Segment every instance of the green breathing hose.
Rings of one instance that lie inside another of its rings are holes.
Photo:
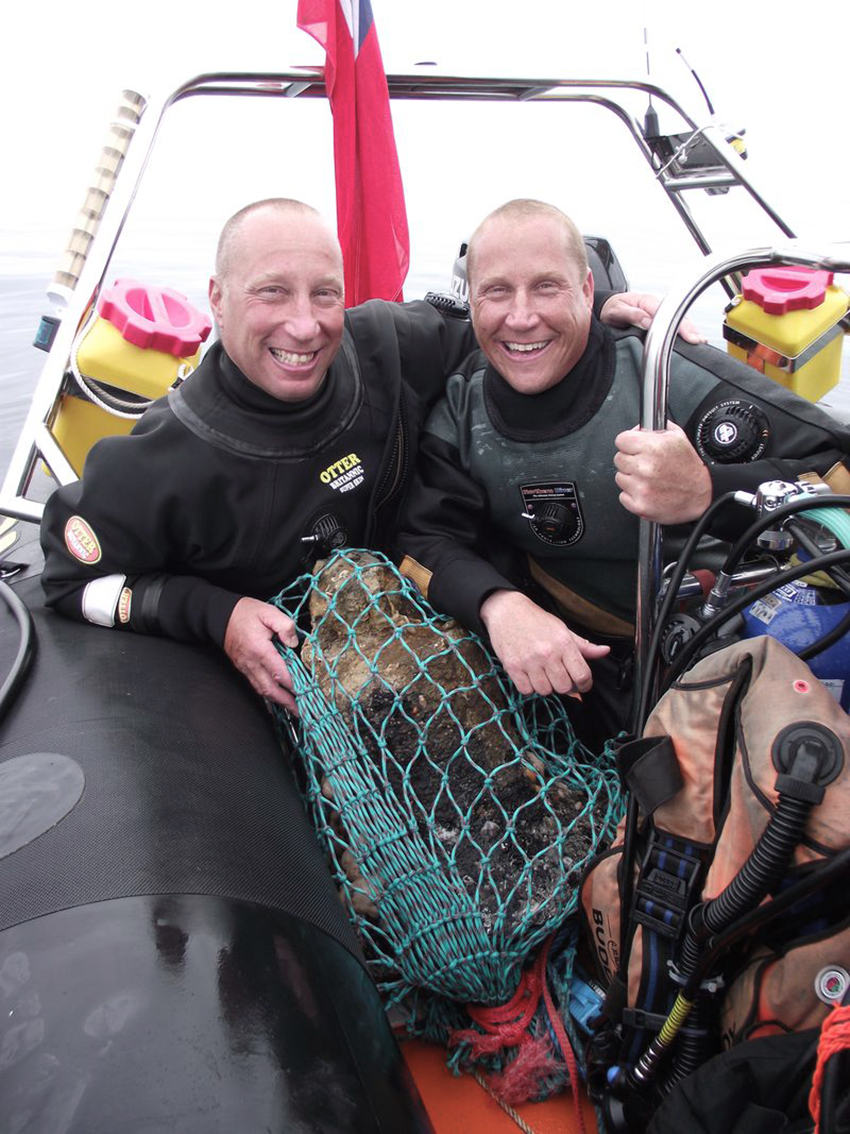
[[[850,516],[845,510],[836,508],[811,508],[802,513],[805,519],[815,521],[832,532],[842,543],[844,547],[850,548]]]

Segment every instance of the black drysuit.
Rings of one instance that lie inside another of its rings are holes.
[[[305,403],[282,403],[248,381],[217,343],[209,349],[197,371],[178,389],[151,406],[129,436],[104,439],[89,454],[82,481],[57,489],[46,504],[41,537],[46,559],[43,582],[48,604],[70,617],[116,627],[221,645],[232,610],[243,595],[267,600],[334,545],[382,547],[394,526],[415,457],[417,435],[429,403],[443,390],[445,377],[476,344],[469,322],[444,317],[427,302],[396,304],[373,301],[347,312],[342,345],[319,392]]]
[[[419,480],[409,497],[400,548],[429,571],[428,597],[435,607],[482,633],[479,611],[486,596],[499,588],[516,589],[516,579],[528,574],[555,598],[569,625],[597,642],[628,634],[634,614],[639,519],[620,505],[613,461],[616,435],[640,422],[642,339],[638,332],[614,332],[593,320],[587,350],[566,379],[544,393],[523,396],[512,389],[476,350],[447,382],[446,393],[429,416],[420,443]],[[814,406],[712,347],[678,344],[673,354],[668,415],[686,431],[708,466],[715,498],[730,489],[754,490],[763,480],[795,480],[806,472],[837,481],[839,491],[847,484],[850,431]],[[753,520],[755,514],[735,504],[712,531],[727,539]]]

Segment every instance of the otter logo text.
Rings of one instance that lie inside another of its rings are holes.
[[[356,453],[351,453],[332,464],[320,473],[320,479],[323,483],[340,492],[350,491],[362,483],[364,479],[364,470]]]

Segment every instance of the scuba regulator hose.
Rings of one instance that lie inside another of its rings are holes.
[[[758,842],[738,873],[718,896],[696,906],[691,912],[680,960],[680,976],[686,980],[697,967],[706,942],[732,925],[748,910],[755,909],[784,876],[796,848],[802,838],[811,809],[822,802],[826,787],[842,771],[844,760],[842,746],[837,736],[823,726],[803,721],[783,728],[774,740],[771,754],[778,773],[775,787],[778,797],[776,806]],[[698,1037],[683,1036],[681,1050],[667,1085],[671,1086],[702,1063],[708,1053]]]
[[[641,736],[648,714],[648,704],[654,681],[655,661],[659,653],[663,630],[677,597],[679,587],[687,570],[687,566],[700,540],[718,511],[735,500],[735,492],[728,492],[714,501],[696,523],[686,542],[675,568],[668,581],[666,593],[658,614],[649,648],[643,685],[637,693],[638,699],[634,717],[634,736]],[[634,862],[634,847],[639,817],[637,799],[629,792],[625,821],[623,848],[623,862],[630,864]],[[628,934],[629,926],[627,918],[622,918],[620,932],[620,962],[615,978],[624,989],[627,985],[627,969],[629,950]],[[628,867],[623,873],[623,909],[632,909],[633,871]]]
[[[693,908],[681,954],[679,976],[682,987],[662,1028],[633,1069],[612,1068],[608,1078],[614,1095],[624,1099],[630,1094],[642,1094],[656,1074],[658,1066],[693,1010],[703,999],[703,983],[714,961],[737,935],[729,931],[741,924],[762,924],[764,897],[784,874],[803,833],[811,808],[822,800],[825,785],[839,774],[844,759],[840,743],[830,731],[810,724],[806,736],[804,722],[782,732],[774,743],[774,762],[780,772],[777,781],[778,803],[759,841],[739,873],[718,897]],[[637,723],[641,732],[646,719],[654,659],[658,656],[661,637],[692,554],[716,512],[736,497],[732,492],[716,500],[695,526],[670,578],[651,641],[646,681],[640,693]],[[850,496],[830,497],[799,497],[762,517],[743,534],[727,558],[722,572],[729,577],[759,532],[800,511],[818,509],[817,522],[829,520],[829,510],[850,506]],[[754,600],[777,587],[773,576],[714,614],[681,651],[665,677],[665,688],[681,674],[698,648],[717,628]],[[821,570],[828,571],[842,591],[850,594],[850,578],[837,566],[850,560],[848,548],[825,554],[796,522],[792,534],[813,559],[781,574],[784,582]],[[707,1033],[700,1020],[692,1035],[682,1034],[681,1052],[665,1085],[667,1090],[705,1060],[704,1041]],[[635,800],[630,798],[625,831],[624,862],[636,835],[638,815]],[[828,646],[848,628],[850,617],[802,653],[808,658]],[[621,943],[621,971],[628,955],[625,939]],[[787,770],[789,742],[798,741]],[[850,525],[835,532],[841,538],[850,537]],[[631,899],[631,871],[624,878]],[[824,876],[820,870],[815,887],[824,885]],[[848,866],[846,852],[836,865]],[[625,918],[621,935],[626,936],[628,922]],[[748,909],[753,914],[741,920]]]
[[[750,588],[702,626],[676,656],[664,679],[663,690],[671,686],[688,666],[693,655],[714,632],[718,627],[739,613],[753,601],[773,591],[777,585],[776,577],[771,577],[762,583]],[[786,583],[845,562],[850,562],[850,549],[843,549],[823,555],[816,561],[808,561],[787,570],[781,571],[780,581]],[[817,650],[809,650],[808,657],[820,650],[821,644],[816,642]]]
[[[718,512],[728,504],[736,502],[736,492],[729,492],[715,500],[693,527],[669,579],[664,599],[658,613],[648,653],[647,676],[639,693],[634,734],[640,736],[648,714],[648,704],[653,681],[652,677],[665,625],[677,599],[679,587],[698,544]],[[755,521],[733,547],[724,563],[723,572],[730,575],[750,545],[760,532],[785,517],[808,509],[810,517],[826,525],[826,513],[837,508],[850,508],[850,495],[830,496],[800,496]],[[712,629],[729,618],[729,611],[725,609],[710,624]],[[816,644],[807,648],[803,655],[803,660],[827,646]],[[840,537],[845,532],[850,539],[850,519],[846,528],[840,531],[829,525]],[[672,683],[673,678],[668,676],[663,684],[665,688]],[[780,582],[791,577],[782,571]],[[749,590],[745,607],[754,596]],[[684,669],[686,660],[676,672],[676,677]],[[775,588],[775,580],[762,594]],[[835,518],[842,521],[846,518],[842,512]],[[691,642],[682,648],[690,651]],[[700,646],[708,635],[702,635]],[[814,570],[810,564],[806,574]],[[817,556],[822,555],[818,547]],[[816,569],[823,569],[820,563]]]
[[[708,620],[678,652],[664,678],[663,688],[669,687],[687,667],[695,653],[719,626],[741,611],[754,600],[776,589],[777,577],[771,577],[731,602]],[[777,508],[754,523],[734,546],[723,567],[720,575],[728,579],[752,542],[759,534],[787,517],[810,508],[850,508],[850,495],[837,495],[830,497],[806,497],[797,498]],[[844,548],[835,551],[821,554],[816,558],[778,572],[778,582],[790,582],[807,575],[830,569],[850,560],[850,549]],[[681,573],[678,566],[670,580],[670,591],[677,590],[686,569],[681,559]],[[815,648],[807,647],[807,656],[811,656],[824,646],[816,642]],[[689,555],[693,548],[687,548]],[[715,503],[721,504],[722,498]]]
[[[639,694],[634,731],[635,736],[641,736],[648,714],[648,704],[653,683],[652,675],[655,668],[655,660],[659,653],[662,633],[678,595],[678,591],[692,557],[700,540],[717,513],[728,504],[735,502],[735,492],[727,492],[712,503],[695,524],[684,546],[668,582],[664,599],[658,612],[648,654],[645,679]]]

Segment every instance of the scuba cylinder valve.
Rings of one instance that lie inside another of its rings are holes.
[[[780,641],[794,652],[806,659],[814,675],[827,686],[846,711],[850,710],[850,582],[844,575],[817,575],[813,563],[812,576],[781,583],[773,591],[755,600],[742,611],[741,635],[746,638],[766,634]],[[759,535],[758,543],[776,550],[787,550],[796,543],[796,558],[811,562],[824,550],[833,550],[840,544],[850,548],[850,523],[845,512],[817,506],[828,492],[823,485],[795,485],[779,491],[780,482],[774,482],[769,507],[765,506],[764,485],[756,495],[755,506],[762,512],[772,511],[786,502],[813,495],[812,506],[795,517],[788,517],[775,528],[768,528]]]
[[[826,484],[802,482],[764,481],[754,493],[740,491],[729,494],[728,500],[753,508],[759,516],[730,552],[703,603],[684,612],[673,613],[673,606],[704,526],[698,524],[668,582],[668,589],[659,616],[653,652],[676,671],[665,677],[665,687],[696,657],[695,638],[703,655],[724,645],[732,634],[747,637],[772,632],[766,628],[778,606],[797,595],[797,591],[788,592],[786,587],[807,572],[788,558],[792,550],[813,559],[826,552],[840,561],[841,553],[832,537],[825,548],[809,540],[807,550],[798,552],[799,541],[806,538],[795,521],[801,516],[808,517],[838,535],[846,547],[850,547],[850,523],[844,513],[849,498],[834,496]],[[805,582],[799,585],[806,597],[797,599],[797,606],[806,606],[805,625],[808,637],[791,641],[798,628],[787,615],[778,621],[773,634],[794,650],[819,641],[818,629],[831,633],[847,612],[838,601],[845,593],[841,588],[823,591]],[[754,547],[768,560],[763,563],[742,563],[747,552]],[[850,642],[832,657],[830,664],[843,665]],[[770,582],[781,587],[776,597],[766,599],[762,606],[755,605],[771,590]],[[819,604],[827,608],[817,614],[810,614]],[[840,567],[840,562],[829,564],[830,570]],[[819,566],[813,562],[810,572],[815,573]],[[845,594],[850,600],[850,579]]]

